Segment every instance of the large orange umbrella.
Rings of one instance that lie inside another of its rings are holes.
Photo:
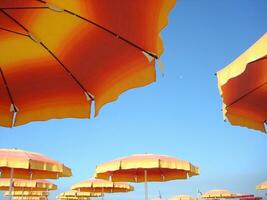
[[[231,198],[235,198],[235,196],[237,195],[232,192],[228,190],[223,190],[219,189],[221,190],[211,190],[207,192],[202,194],[201,197],[201,198],[208,199],[213,199],[224,198],[226,199]]]
[[[47,120],[54,118],[89,118],[91,103],[95,101],[95,115],[97,115],[100,109],[104,104],[116,100],[121,93],[129,89],[147,85],[155,81],[155,60],[161,56],[163,48],[160,32],[167,24],[168,14],[175,4],[175,0],[137,0],[133,1],[117,0],[81,0],[77,1],[69,0],[28,0],[24,2],[17,0],[0,0],[0,47],[1,51],[0,60],[0,124],[7,127],[16,126],[33,121]]]
[[[164,155],[144,154],[139,154],[117,159],[106,163],[101,164],[96,167],[96,178],[100,178],[108,180],[111,179],[112,181],[141,182],[145,182],[145,199],[148,200],[147,187],[147,182],[159,181],[160,182],[179,179],[186,179],[195,175],[199,175],[199,171],[198,167],[194,166],[189,162],[172,157]]]
[[[259,190],[267,190],[267,181],[265,181],[256,186],[256,189]]]
[[[77,190],[81,192],[85,192],[102,193],[113,193],[126,192],[130,192],[134,190],[134,188],[128,184],[126,183],[113,182],[105,180],[99,179],[89,179],[75,184],[70,188],[73,190]]]
[[[60,177],[67,177],[71,176],[71,169],[67,167],[63,164],[50,158],[37,153],[26,151],[15,149],[0,149],[0,167],[1,177],[6,178],[10,178],[10,186],[9,190],[12,191],[13,178],[17,178],[40,179],[56,179]]]
[[[217,73],[218,81],[218,86],[223,99],[223,108],[225,116],[227,117],[231,124],[242,126],[266,132],[265,124],[267,119],[267,46],[267,32],[260,39],[228,66],[221,70]]]

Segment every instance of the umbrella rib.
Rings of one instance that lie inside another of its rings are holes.
[[[95,26],[108,33],[121,40],[138,49],[146,53],[152,57],[156,59],[158,59],[158,56],[155,54],[148,51],[131,41],[114,32],[107,28],[93,21],[75,13],[71,11],[66,9],[62,9],[62,11],[66,11],[65,12],[75,16]],[[37,1],[46,4],[48,4],[49,3],[43,0],[35,0]]]
[[[29,34],[28,36],[34,41],[39,43],[43,48],[47,50],[50,55],[55,59],[72,78],[81,88],[89,97],[93,102],[94,98],[92,94],[86,90],[86,89],[81,83],[73,74],[60,60],[44,43],[40,41],[36,41],[36,38],[33,37],[29,30],[13,17],[6,12],[2,9],[0,9],[5,15],[11,19],[23,29]]]
[[[16,107],[12,96],[10,90],[8,86],[8,84],[5,77],[3,72],[1,68],[0,69],[0,73],[4,83],[6,89],[8,93],[9,98],[13,106],[15,112],[17,112],[17,108]]]
[[[29,35],[25,34],[11,30],[4,28],[0,27],[0,31],[1,30],[12,33],[24,36],[29,37],[27,36]]]

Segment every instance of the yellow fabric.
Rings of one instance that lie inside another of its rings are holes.
[[[221,94],[221,88],[228,80],[241,74],[246,68],[247,64],[267,55],[267,33],[265,33],[260,39],[242,54],[235,60],[230,64],[221,70],[217,72],[218,84],[219,90]]]
[[[212,198],[232,198],[237,195],[235,195],[235,194],[227,190],[211,190],[201,195],[201,197],[206,199],[210,198],[214,199]]]
[[[59,194],[59,198],[64,197],[100,197],[103,195],[100,193],[84,192],[80,192],[73,190],[69,191],[63,192]]]
[[[256,189],[259,190],[267,190],[267,181],[264,181],[264,182],[256,186]]]
[[[178,195],[173,197],[172,197],[167,200],[197,200],[197,198],[187,195]]]
[[[71,188],[71,190],[77,190],[83,192],[103,193],[110,193],[125,192],[129,192],[134,190],[134,188],[130,185],[126,183],[113,182],[100,179],[90,179],[85,181],[84,181],[74,184]]]

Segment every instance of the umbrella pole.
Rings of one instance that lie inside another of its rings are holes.
[[[102,200],[104,200],[104,188],[102,188]]]
[[[148,200],[148,191],[147,178],[147,170],[144,170],[144,177],[145,181],[144,185],[145,189],[145,200]]]
[[[12,200],[12,194],[11,196],[12,192],[13,180],[14,173],[14,169],[12,168],[11,167],[11,171],[10,174],[11,172],[10,176],[10,180],[9,193],[9,199]]]

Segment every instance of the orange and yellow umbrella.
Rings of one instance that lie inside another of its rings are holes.
[[[49,192],[45,191],[13,191],[11,194],[11,196],[14,196],[12,197],[17,196],[49,196]],[[4,195],[6,196],[10,196],[9,192],[5,192]]]
[[[172,197],[167,200],[197,200],[197,198],[192,196],[186,195],[179,195]]]
[[[37,153],[26,151],[15,149],[0,149],[0,169],[1,175],[0,177],[5,178],[10,178],[10,182],[9,191],[11,194],[13,185],[13,178],[39,179],[56,179],[60,177],[67,177],[72,176],[71,169],[67,167],[63,164],[50,158]]]
[[[256,189],[259,190],[267,190],[267,181],[265,181],[256,186]]]
[[[88,197],[71,197],[61,196],[57,196],[56,199],[61,200],[90,200],[90,198]]]
[[[126,183],[113,182],[105,180],[99,179],[89,179],[75,184],[70,188],[73,190],[77,190],[81,192],[106,193],[111,193],[126,192],[130,192],[134,190],[134,188],[128,184]]]
[[[267,119],[267,46],[267,32],[260,39],[228,66],[221,70],[217,74],[219,91],[223,99],[223,107],[224,113],[232,125],[238,125],[266,132],[265,124]]]
[[[103,195],[102,193],[88,192],[82,192],[74,190],[69,191],[63,192],[58,195],[59,198],[64,197],[80,197],[78,198],[83,197],[102,197]]]
[[[16,200],[47,200],[47,197],[45,196],[22,196],[24,197],[20,196],[14,196],[13,199]]]
[[[105,104],[117,99],[121,93],[129,89],[144,86],[156,81],[155,68],[155,60],[161,56],[163,49],[163,43],[160,36],[161,30],[167,25],[169,12],[174,6],[176,0],[137,0],[133,1],[117,0],[108,1],[102,0],[81,0],[77,1],[69,0],[28,0],[24,2],[17,0],[0,0],[0,47],[1,51],[0,60],[0,125],[8,127],[21,125],[33,121],[41,121],[56,118],[90,118],[91,103],[95,101],[95,116],[99,113],[100,108]]]
[[[10,178],[11,176],[14,178],[38,179],[56,179],[60,177],[67,177],[72,176],[71,169],[67,167],[63,164],[48,157],[37,153],[26,151],[15,149],[0,149],[0,169],[1,175],[0,177],[5,178]],[[12,174],[13,171],[13,176]]]
[[[211,199],[226,198],[226,199],[229,198],[235,198],[236,194],[232,193],[231,191],[225,190],[211,190],[207,192],[202,194],[201,197],[201,198],[206,199]]]
[[[20,179],[13,179],[13,182],[12,187],[14,191],[21,191],[19,192],[27,191],[31,192],[32,191],[41,191],[56,190],[57,188],[58,187],[54,184],[45,180],[38,180]],[[9,190],[10,184],[10,179],[2,178],[0,178],[0,190]]]
[[[98,178],[115,181],[136,182],[145,182],[145,199],[148,199],[147,188],[147,182],[160,182],[179,179],[186,179],[193,176],[199,175],[199,168],[195,166],[189,162],[172,157],[164,155],[144,154],[139,154],[117,159],[106,163],[101,164],[96,167],[96,178]]]

